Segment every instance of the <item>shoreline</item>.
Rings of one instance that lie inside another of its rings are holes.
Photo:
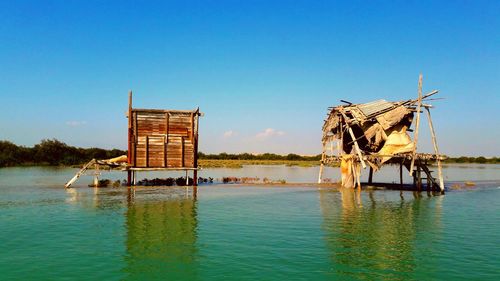
[[[244,166],[277,166],[282,165],[292,167],[302,167],[307,168],[320,166],[319,161],[297,160],[226,160],[204,159],[199,159],[199,165],[201,169],[224,168],[229,168],[238,169]],[[28,168],[33,167],[62,168],[80,168],[85,164],[75,165],[60,165],[38,164],[23,164],[0,167],[0,169],[5,168],[17,168],[24,167]],[[453,166],[458,165],[458,166],[481,165],[499,165],[499,163],[478,163],[472,162],[468,163],[456,162],[443,162],[442,166]],[[340,167],[337,165],[327,165],[330,167]],[[433,162],[431,166],[436,165]],[[119,168],[114,170],[120,170]]]

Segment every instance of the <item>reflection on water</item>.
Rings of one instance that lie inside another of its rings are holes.
[[[427,231],[439,229],[440,219],[439,203],[432,207],[430,201],[439,202],[440,198],[432,197],[422,197],[415,193],[403,193],[409,198],[405,198],[401,192],[401,198],[394,196],[388,199],[386,195],[396,195],[396,193],[378,193],[371,191],[366,192],[350,189],[344,189],[334,190],[324,189],[319,191],[320,205],[323,216],[323,227],[327,247],[330,251],[330,257],[336,275],[363,279],[406,280],[414,275],[418,262],[417,257],[428,245],[435,236],[428,233]],[[423,241],[418,246],[416,241]]]
[[[178,189],[168,189],[169,193],[165,194],[158,200],[157,195],[153,193],[149,196],[142,194],[138,197],[135,189],[129,189],[128,195],[128,207],[125,213],[126,241],[126,266],[124,270],[128,275],[129,280],[146,280],[157,279],[168,276],[174,280],[182,279],[191,280],[196,279],[196,259],[197,251],[196,246],[197,234],[196,191],[186,196],[184,187]]]
[[[66,190],[60,185],[74,174],[74,170],[21,168],[0,170],[0,280],[162,280],[166,279],[207,280],[489,280],[500,280],[498,261],[500,234],[500,192],[498,181],[471,189],[449,192],[444,196],[431,196],[426,193],[387,191],[365,191],[304,187],[273,187],[226,185],[201,186],[196,194],[189,188],[166,187],[92,189],[84,186]],[[302,176],[313,175],[310,169],[304,169]],[[489,178],[498,178],[491,168],[488,173]],[[283,173],[294,170],[282,167]],[[485,169],[472,169],[471,174]],[[124,173],[115,172],[117,177]]]

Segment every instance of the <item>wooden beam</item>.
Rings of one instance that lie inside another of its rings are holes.
[[[360,149],[357,141],[355,140],[354,142],[354,146],[358,156],[364,169],[366,168],[366,164],[365,163]],[[351,138],[355,139],[355,137],[354,132],[353,134],[352,128],[347,125],[348,130],[350,134]]]
[[[410,174],[411,176],[414,166],[416,153],[418,141],[419,126],[420,120],[420,113],[422,102],[422,83],[423,77],[421,73],[419,76],[418,88],[417,111],[417,112],[415,128],[414,137],[414,145],[413,149],[411,162],[410,167]]]
[[[342,115],[344,118],[346,126],[351,137],[354,142],[355,151],[356,151],[362,165],[364,170],[366,167],[366,165],[363,158],[362,154],[355,136],[351,128],[348,123],[348,119],[344,112],[342,111],[340,111]]]
[[[440,158],[439,152],[436,135],[435,136],[435,131],[433,125],[431,116],[430,111],[427,107],[426,109],[428,118],[428,121],[431,133],[434,149],[436,156],[438,168],[439,185],[441,192],[444,192],[444,181],[442,171],[441,156]]]
[[[144,109],[134,108],[133,111],[143,112],[148,113],[172,113],[185,114],[187,115],[192,113],[196,113],[197,110],[173,110],[155,109]],[[198,115],[203,115],[203,113],[197,112]]]
[[[176,168],[172,168],[154,167],[134,167],[130,168],[127,168],[128,171],[175,171],[194,170],[201,170],[198,168],[193,168],[185,167],[181,168],[181,167]]]

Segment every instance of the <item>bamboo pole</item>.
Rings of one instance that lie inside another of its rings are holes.
[[[414,135],[414,145],[413,149],[411,162],[410,167],[410,172],[409,170],[410,175],[412,174],[414,166],[418,141],[419,126],[420,120],[420,113],[422,101],[422,81],[423,77],[421,73],[419,76],[418,88],[417,111],[415,130]]]
[[[428,121],[431,133],[434,149],[436,156],[438,167],[439,186],[442,193],[443,191],[444,193],[444,181],[442,171],[442,166],[436,137],[433,125],[431,116],[430,111],[427,107],[426,109],[428,118]]]

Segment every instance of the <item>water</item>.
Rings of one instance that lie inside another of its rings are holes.
[[[470,190],[450,191],[444,196],[429,196],[425,193],[390,191],[365,191],[358,193],[350,190],[322,189],[307,187],[268,187],[225,185],[200,186],[197,190],[182,188],[138,188],[134,192],[125,188],[95,189],[84,187],[91,179],[84,177],[73,189],[65,190],[61,185],[74,174],[75,169],[33,168],[0,168],[0,280],[7,280],[229,280],[500,280],[500,195],[498,165],[465,168],[453,166],[445,169],[445,175],[454,179],[476,181],[478,186]],[[214,169],[203,171],[208,176],[237,176],[234,172],[261,177],[272,175],[289,180],[299,177],[304,182],[310,182],[317,177],[316,168],[247,167],[239,170]],[[106,178],[123,178],[124,173],[112,172]]]

